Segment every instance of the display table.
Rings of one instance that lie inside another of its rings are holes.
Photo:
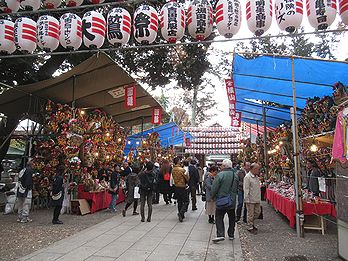
[[[84,192],[84,185],[78,185],[78,198],[81,199],[86,199],[91,205],[91,213],[95,213],[97,211],[108,208],[111,201],[112,196],[111,195],[108,191],[92,192]],[[116,204],[116,205],[124,201],[125,200],[125,196],[121,188],[119,188],[118,194],[118,198]]]
[[[268,188],[266,190],[266,199],[271,203],[274,208],[285,216],[290,222],[290,227],[294,228],[296,221],[296,202],[285,197],[279,194],[275,191]],[[305,216],[316,215],[328,215],[336,217],[336,211],[334,205],[328,202],[312,203],[303,201],[303,212]],[[321,217],[321,224],[323,222]],[[323,230],[323,223],[321,229]]]

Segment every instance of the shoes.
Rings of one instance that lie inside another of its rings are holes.
[[[32,222],[33,220],[29,218],[26,218],[26,222]]]
[[[257,231],[259,230],[254,226],[253,225],[253,229]]]
[[[179,222],[183,222],[183,215],[179,213],[178,214]]]
[[[169,202],[167,200],[166,205],[169,205]]]
[[[197,207],[193,207],[192,210],[193,211],[197,210]]]
[[[226,240],[225,239],[224,237],[217,237],[211,240],[215,243],[222,241]]]
[[[52,221],[52,224],[63,224],[63,222],[59,220],[55,221]]]
[[[133,215],[139,215],[139,213],[137,212],[133,212]]]
[[[143,218],[142,217],[141,222],[145,222],[145,218]]]
[[[126,210],[122,210],[122,216],[125,217],[126,215]]]
[[[147,222],[151,222],[151,218],[149,218],[148,217]]]
[[[236,218],[235,220],[235,224],[236,223],[240,222],[240,218]]]
[[[230,236],[229,239],[230,240],[234,240],[234,236]]]
[[[21,222],[19,223],[27,223],[29,222],[25,219],[23,219],[19,221]]]
[[[21,219],[19,218],[17,218],[17,222],[21,222]]]
[[[251,228],[253,229],[248,229],[248,231],[252,234],[256,235],[257,233],[257,229]]]
[[[213,224],[215,224],[215,220],[213,218],[212,223]]]

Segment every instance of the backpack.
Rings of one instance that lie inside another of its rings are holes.
[[[152,191],[154,188],[154,179],[155,181],[154,173],[152,172],[145,172],[141,178],[141,182],[140,187],[142,190],[148,191]]]

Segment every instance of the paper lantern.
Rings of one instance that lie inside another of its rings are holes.
[[[2,0],[0,6],[1,13],[2,12],[6,13],[17,12],[19,10],[20,6],[20,1],[18,0]]]
[[[104,2],[106,0],[88,0],[90,3],[95,4],[99,4]]]
[[[270,28],[272,21],[272,1],[270,0],[247,0],[246,7],[246,13],[247,23],[249,30],[255,34],[256,36],[260,36]]]
[[[187,18],[188,32],[194,39],[199,40],[203,40],[207,38],[211,34],[213,27],[213,13],[212,8],[208,0],[193,0],[188,8]]]
[[[158,28],[158,15],[156,11],[153,7],[144,4],[137,8],[134,14],[134,37],[137,42],[143,44],[150,44],[154,42],[156,40]]]
[[[99,48],[103,45],[105,37],[106,27],[106,22],[102,14],[98,12],[94,11],[90,11],[86,13],[85,13],[82,20],[83,40],[85,46],[91,48]]]
[[[14,23],[11,21],[0,19],[0,52],[7,53],[5,54],[10,54],[14,52],[16,49],[14,39]]]
[[[339,0],[339,11],[341,18],[344,24],[348,25],[348,0]]]
[[[37,21],[37,43],[40,48],[46,51],[54,51],[59,45],[59,36],[60,32],[59,27],[59,21],[55,18],[51,16],[47,15],[44,15],[39,17]]]
[[[215,18],[216,20],[217,27],[219,34],[227,38],[230,38],[238,32],[240,28],[241,24],[241,8],[240,1],[238,0],[219,0],[216,6]]]
[[[33,53],[36,48],[36,41],[37,43],[36,34],[37,36],[36,29],[36,22],[29,18],[24,17],[20,17],[22,18],[18,18],[15,22],[14,31],[14,37],[15,43],[18,49],[21,51],[29,53]]]
[[[61,0],[42,0],[43,6],[44,8],[49,9],[53,9],[58,8],[61,4]]]
[[[69,7],[79,6],[82,5],[83,1],[84,0],[66,0],[66,6]]]
[[[334,21],[336,16],[337,9],[336,0],[306,0],[307,14],[308,20],[311,26],[316,29],[320,30],[324,30],[328,28]]]
[[[23,9],[28,10],[32,10],[34,11],[39,9],[41,5],[41,0],[23,0],[25,1],[20,1],[20,5]]]
[[[71,13],[67,13],[63,15],[62,15],[60,19],[60,44],[65,48],[69,50],[76,50],[81,46],[82,42],[82,21],[80,17],[75,14]]]
[[[284,30],[290,33],[292,33],[298,28],[302,25],[301,24],[303,16],[303,5],[302,0],[275,0],[275,14],[278,26],[281,30]]]
[[[169,2],[162,7],[160,15],[160,22],[161,34],[164,39],[170,43],[174,43],[179,40],[184,36],[185,28],[185,12],[182,6],[179,4],[175,2]]]
[[[107,20],[107,38],[109,43],[112,44],[125,44],[129,42],[131,31],[131,16],[128,11],[123,8],[117,7],[118,8],[114,8],[108,13]]]

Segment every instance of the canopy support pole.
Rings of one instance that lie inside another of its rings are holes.
[[[293,100],[293,106],[290,110],[291,117],[292,121],[293,143],[294,157],[294,161],[295,183],[295,188],[296,210],[296,225],[297,237],[304,237],[304,232],[303,225],[304,219],[302,201],[301,179],[299,155],[299,148],[298,133],[296,103],[296,90],[294,70],[294,57],[291,57],[292,65],[292,78]]]
[[[257,127],[257,136],[259,133],[259,121],[258,120],[256,121]]]
[[[252,135],[252,126],[250,122],[249,125],[249,129],[250,141],[251,143]]]
[[[266,108],[264,102],[262,101],[263,118],[264,138],[264,154],[265,172],[265,177],[268,178],[269,172],[268,154],[267,143],[267,130],[266,113]]]

